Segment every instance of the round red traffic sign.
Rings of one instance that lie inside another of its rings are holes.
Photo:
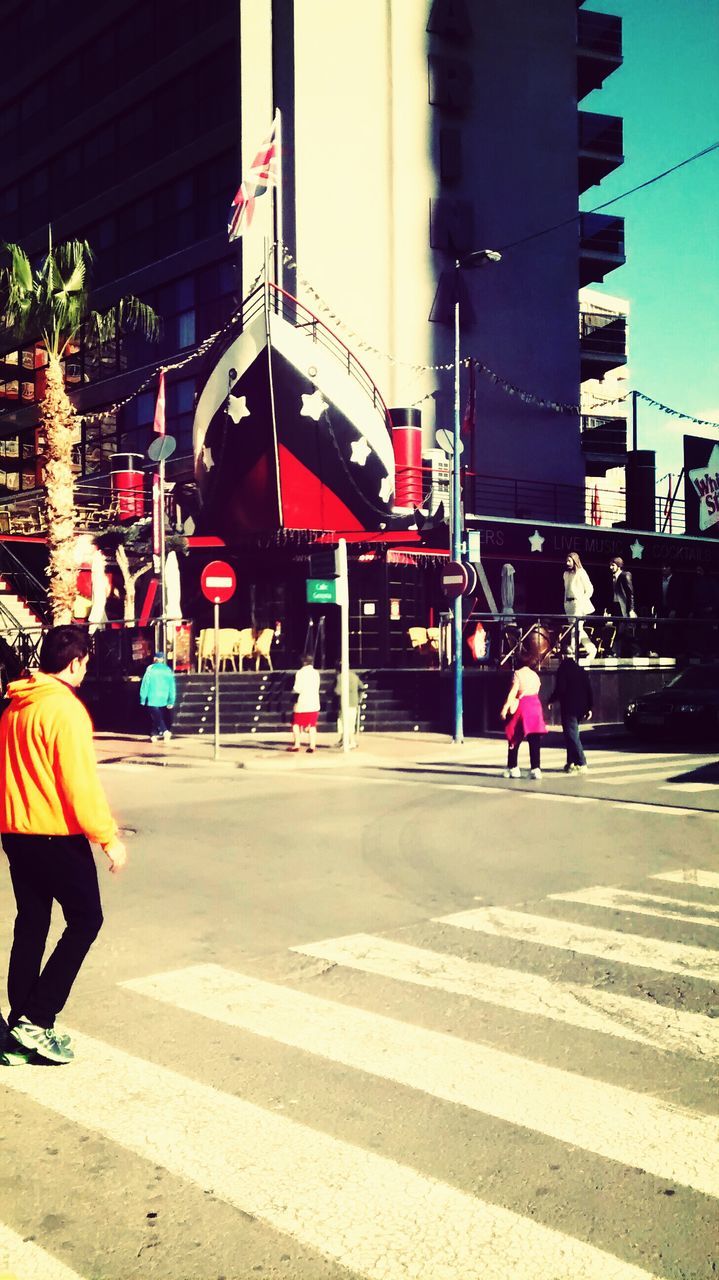
[[[459,562],[450,561],[443,569],[441,580],[444,594],[450,598],[456,598],[464,593],[468,584],[468,576],[465,565]]]
[[[220,604],[228,601],[234,594],[236,587],[236,576],[232,566],[225,562],[217,560],[209,563],[203,570],[201,577],[201,588],[205,597],[212,602]]]

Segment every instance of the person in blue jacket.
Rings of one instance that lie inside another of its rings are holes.
[[[150,741],[169,740],[172,735],[164,712],[174,707],[176,698],[176,681],[174,673],[168,665],[162,652],[156,652],[152,663],[145,669],[140,688],[140,701],[142,706],[147,706],[150,714],[151,730]]]

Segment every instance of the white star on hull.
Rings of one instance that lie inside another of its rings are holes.
[[[233,423],[237,424],[246,417],[251,416],[247,404],[245,395],[235,397],[231,394],[228,399],[227,412],[229,417]]]
[[[302,407],[300,411],[301,416],[308,416],[317,422],[329,406],[323,397],[321,391],[317,390],[310,395],[303,392],[301,397],[302,401]]]

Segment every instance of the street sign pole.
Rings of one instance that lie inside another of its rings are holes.
[[[236,588],[236,577],[232,566],[222,561],[212,561],[203,569],[201,577],[201,587],[204,597],[213,603],[214,611],[214,671],[215,675],[214,696],[214,759],[219,759],[220,710],[219,697],[219,675],[220,647],[219,624],[219,606],[232,598]]]
[[[214,705],[214,759],[218,760],[219,756],[220,714],[219,691],[219,655],[220,651],[219,636],[219,602],[216,598],[214,605],[214,656],[215,678]]]
[[[348,580],[347,545],[345,539],[340,537],[338,547],[338,567],[337,592],[340,609],[340,626],[341,630],[340,641],[340,710],[342,722],[342,750],[347,753],[350,749],[352,727],[350,723],[349,688],[349,603]]]
[[[460,456],[461,434],[460,409],[460,259],[455,262],[454,352],[454,399],[450,542],[450,555],[453,562],[461,561],[462,543],[462,517]],[[460,745],[464,740],[463,715],[463,668],[462,659],[463,621],[462,598],[461,593],[453,603],[453,648],[452,659],[453,681],[453,740]]]

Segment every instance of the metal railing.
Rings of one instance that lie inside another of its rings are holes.
[[[47,599],[47,588],[15,554],[7,542],[0,542],[0,574],[9,584],[17,596],[21,598],[42,622],[49,619],[49,609]],[[9,612],[3,605],[3,614],[7,616]],[[17,623],[16,619],[11,615],[13,623]]]
[[[585,111],[579,111],[579,147],[581,151],[610,156],[617,158],[621,157],[623,152],[623,121],[621,117]]]
[[[580,213],[580,252],[602,253],[625,260],[625,225],[623,217],[593,213]]]
[[[306,333],[312,342],[322,347],[335,357],[344,367],[349,376],[359,385],[383,420],[390,435],[392,426],[388,409],[380,392],[367,370],[350,349],[327,325],[306,306],[292,295],[270,282],[267,287],[271,309],[299,331]],[[261,283],[245,301],[242,314],[242,321],[244,328],[262,310],[265,300],[265,285]]]
[[[596,12],[579,10],[577,17],[577,41],[581,52],[598,53],[619,59],[622,57],[622,21],[620,17]]]
[[[589,615],[583,618],[569,618],[563,614],[541,613],[522,613],[506,609],[498,613],[474,610],[464,619],[464,640],[469,642],[479,622],[485,630],[488,641],[486,658],[477,660],[476,665],[513,668],[528,658],[541,667],[558,658],[564,642],[570,643],[572,655],[595,661],[610,659],[668,659],[681,662],[716,659],[719,636],[719,617],[712,618],[692,616],[670,618],[658,617],[654,612],[631,618],[620,617],[606,613]]]

